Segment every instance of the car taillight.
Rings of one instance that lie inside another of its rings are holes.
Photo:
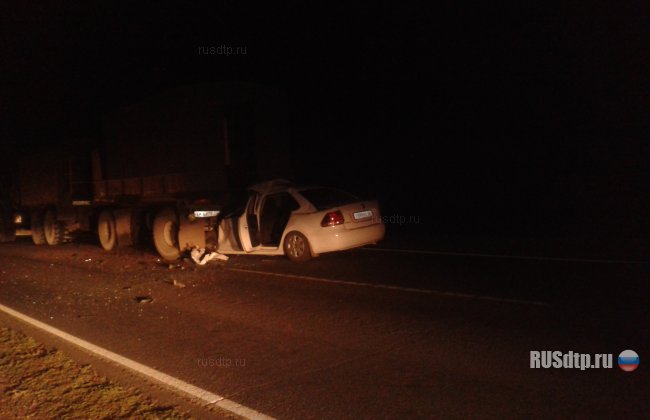
[[[341,212],[342,211],[336,211],[327,213],[323,219],[320,226],[325,227],[339,225],[344,223],[344,218]]]

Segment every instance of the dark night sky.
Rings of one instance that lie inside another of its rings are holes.
[[[94,1],[41,6],[17,1],[2,16],[2,151],[39,147],[48,142],[93,135],[103,112],[175,86],[223,80],[248,80],[277,86],[287,91],[291,99],[291,125],[297,179],[334,184],[364,194],[378,196],[389,212],[418,215],[432,229],[482,226],[532,234],[535,229],[587,231],[606,226],[648,227],[647,173],[650,69],[648,11],[642,2],[586,2],[536,7],[516,2],[478,7],[472,3],[441,2],[431,5],[370,4],[366,6],[246,4],[224,1],[175,5],[157,2],[120,3]],[[224,45],[247,47],[245,56],[200,55],[197,48]]]

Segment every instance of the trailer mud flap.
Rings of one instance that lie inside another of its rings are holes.
[[[181,252],[195,248],[206,248],[206,228],[208,227],[206,219],[197,219],[194,221],[190,221],[185,217],[181,217],[178,238],[179,247]]]
[[[136,245],[138,233],[137,217],[132,209],[117,209],[112,212],[115,219],[115,227],[117,238],[117,242],[120,247]]]

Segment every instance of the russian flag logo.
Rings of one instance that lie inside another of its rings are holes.
[[[618,359],[618,364],[620,368],[624,371],[629,372],[636,370],[638,368],[640,360],[638,355],[635,351],[631,350],[625,350],[619,354]]]

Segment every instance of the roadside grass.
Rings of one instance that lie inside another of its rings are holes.
[[[21,333],[5,327],[0,327],[0,418],[99,418],[186,419],[190,417],[169,406],[161,405],[147,398],[136,389],[119,386],[102,377],[89,365],[81,365],[64,355],[61,351],[47,348]]]

